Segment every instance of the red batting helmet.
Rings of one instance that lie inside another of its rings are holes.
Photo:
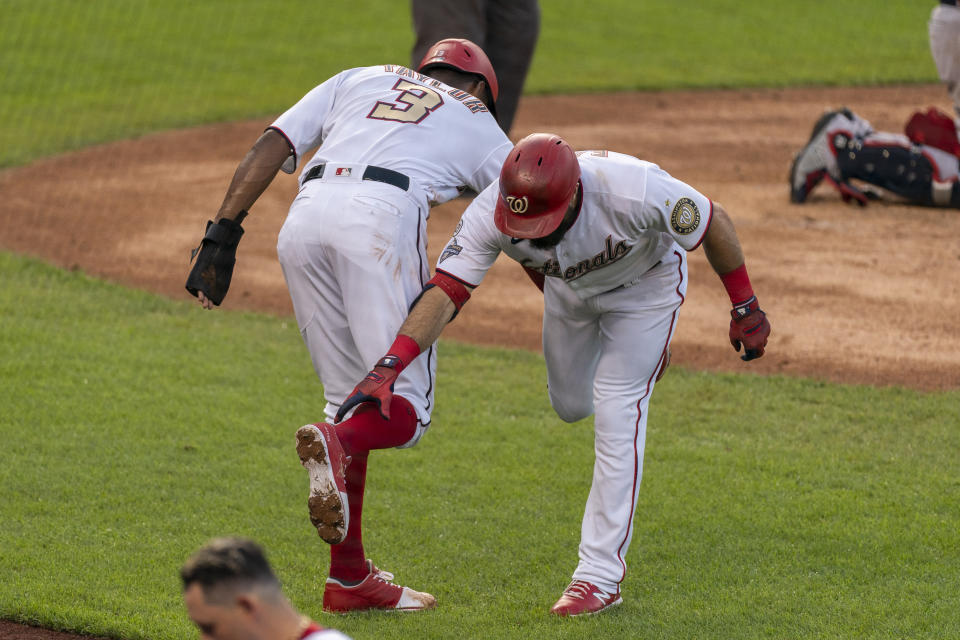
[[[475,74],[481,76],[486,82],[495,103],[498,96],[498,85],[497,78],[492,65],[484,52],[478,45],[467,39],[449,38],[437,42],[429,49],[418,66],[417,71],[422,73],[431,68],[438,67],[451,68],[462,72]]]
[[[574,195],[580,178],[580,166],[574,150],[561,138],[555,134],[537,133],[528,136],[521,140],[510,153],[501,170],[499,187],[500,193],[496,204],[494,218],[497,228],[503,233],[515,238],[533,239],[547,236],[559,227]]]

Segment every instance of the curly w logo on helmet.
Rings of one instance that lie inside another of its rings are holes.
[[[529,204],[527,196],[518,197],[514,196],[507,196],[506,200],[511,211],[516,214],[523,214],[527,211]]]

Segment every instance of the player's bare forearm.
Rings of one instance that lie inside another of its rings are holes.
[[[742,249],[732,222],[722,207],[715,203],[712,221],[703,242],[703,247],[709,262],[723,284],[733,306],[729,332],[730,343],[736,351],[744,350],[743,360],[748,361],[763,356],[771,330],[765,313],[761,308],[748,277]]]
[[[703,241],[703,248],[706,256],[713,269],[719,276],[732,271],[744,263],[744,255],[732,221],[724,209],[719,204],[714,203],[713,216],[708,230]]]
[[[442,332],[444,328],[453,316],[455,311],[455,305],[449,296],[439,287],[433,287],[426,290],[423,295],[413,308],[398,333],[409,337],[415,340],[423,351],[435,342]]]
[[[222,218],[234,219],[239,211],[249,209],[273,180],[283,163],[291,152],[288,141],[275,130],[270,129],[263,133],[241,162],[236,171],[215,219],[216,221]]]

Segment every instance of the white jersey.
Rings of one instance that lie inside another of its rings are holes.
[[[299,640],[350,640],[350,638],[341,632],[333,629],[322,628],[314,622],[304,631]]]
[[[406,174],[433,205],[455,198],[468,186],[479,193],[496,178],[512,145],[482,101],[467,93],[401,66],[383,65],[343,71],[313,89],[270,126],[285,136],[296,152],[283,165],[284,172],[293,173],[302,155],[319,145],[317,152],[304,167],[300,177],[315,165],[328,162],[357,163],[378,166]]]
[[[578,152],[582,185],[582,203],[577,219],[558,244],[550,249],[538,249],[528,241],[509,237],[496,229],[493,213],[499,193],[499,180],[493,183],[474,200],[464,213],[451,239],[441,253],[436,268],[474,286],[478,285],[501,251],[527,267],[567,283],[581,299],[634,283],[661,260],[667,252],[678,245],[688,251],[700,245],[712,218],[712,202],[690,186],[674,178],[654,164],[627,155],[605,151]]]

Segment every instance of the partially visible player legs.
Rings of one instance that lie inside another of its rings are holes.
[[[592,382],[600,355],[599,316],[596,310],[578,300],[574,292],[569,286],[555,278],[546,278],[544,290],[545,303],[542,340],[547,370],[548,389],[551,405],[561,419],[567,422],[574,422],[592,415],[594,410]]]
[[[439,40],[447,38],[466,38],[478,44],[488,55],[498,80],[500,94],[495,107],[497,120],[503,130],[508,133],[512,125],[538,37],[540,25],[540,10],[537,0],[412,0],[412,17],[416,39],[412,53],[412,64],[415,68],[431,46]]]
[[[685,261],[680,253],[669,256],[636,285],[597,296],[587,304],[597,313],[598,359],[594,374],[585,380],[592,388],[596,410],[594,419],[596,456],[592,484],[581,527],[580,560],[572,581],[550,611],[555,614],[564,616],[596,613],[621,603],[619,585],[626,572],[625,556],[632,536],[634,512],[641,478],[648,404],[657,376],[665,361],[686,282]],[[570,340],[583,328],[571,326],[565,337]],[[562,329],[555,326],[552,336],[564,338]],[[585,352],[582,359],[591,359]]]
[[[584,515],[579,553],[580,561],[572,578],[592,584],[609,598],[616,596],[607,606],[615,604],[619,598],[619,586],[626,574],[626,555],[632,538],[636,504],[642,477],[643,457],[648,409],[657,377],[667,357],[686,288],[686,260],[681,252],[669,254],[635,286],[605,294],[601,298],[603,304],[612,310],[603,314],[601,322],[601,356],[594,384],[596,403],[595,426],[595,447],[596,457],[593,480]]]
[[[475,43],[490,55],[485,45],[487,31],[486,8],[487,0],[411,0],[411,13],[415,36],[415,40],[411,55],[411,68],[415,69],[431,47],[438,41],[449,38],[465,38]]]
[[[499,82],[500,96],[496,104],[496,118],[502,129],[509,133],[513,123],[539,35],[540,23],[540,10],[537,0],[493,0],[488,3],[487,14],[488,26],[483,49],[487,52]]]
[[[395,187],[377,183],[353,184],[312,182],[307,184],[293,204],[278,241],[278,251],[300,329],[324,388],[328,422],[356,383],[388,347],[427,276],[423,207],[411,198],[396,198]],[[350,593],[346,601],[332,596],[336,608],[395,608],[400,600],[393,598],[397,589],[371,588],[384,583],[384,571],[374,575],[363,551],[361,523],[368,451],[414,443],[427,427],[432,403],[433,349],[406,368],[398,381],[390,421],[383,419],[375,408],[362,407],[337,426],[323,425],[343,448],[343,456],[352,460],[344,471],[345,535],[341,543],[331,545],[331,592]],[[311,486],[311,521],[336,521],[336,516],[317,512],[313,506],[327,504],[314,498],[314,482]]]
[[[934,61],[940,78],[945,84],[954,106],[955,112],[960,116],[960,8],[952,5],[946,5],[941,3],[933,8],[928,26],[931,52]]]
[[[323,609],[328,612],[345,613],[350,611],[370,609],[384,609],[406,611],[433,608],[437,600],[431,595],[392,583],[393,575],[378,569],[366,557],[363,549],[361,519],[368,453],[355,453],[346,473],[346,482],[349,489],[350,523],[347,535],[343,542],[331,547],[331,562],[330,575],[326,582],[323,598]]]

